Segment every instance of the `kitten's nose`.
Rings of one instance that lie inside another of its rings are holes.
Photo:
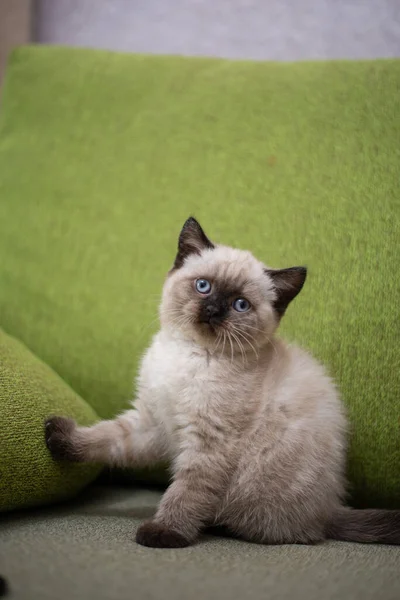
[[[204,307],[204,316],[202,320],[211,324],[212,325],[216,325],[220,323],[225,318],[226,312],[221,306],[209,304]]]
[[[205,308],[206,315],[210,318],[218,314],[219,310],[215,305],[207,305]]]

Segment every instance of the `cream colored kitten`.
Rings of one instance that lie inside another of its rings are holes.
[[[259,543],[315,543],[328,537],[363,542],[400,543],[400,511],[356,511],[343,506],[345,487],[346,421],[336,388],[321,366],[306,352],[275,338],[274,334],[288,305],[300,291],[306,278],[306,269],[301,267],[279,270],[269,269],[247,252],[212,244],[195,219],[190,218],[182,229],[175,263],[165,282],[160,310],[161,328],[142,360],[134,408],[112,421],[105,421],[88,428],[79,427],[70,419],[55,416],[46,422],[46,440],[54,458],[125,466],[146,466],[166,460],[171,462],[172,482],[162,499],[155,518],[139,527],[136,538],[140,544],[157,547],[180,547],[193,543],[204,527],[221,524],[234,535]]]

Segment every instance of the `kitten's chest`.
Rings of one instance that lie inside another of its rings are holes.
[[[165,422],[184,417],[194,420],[206,411],[216,410],[216,404],[222,405],[224,397],[224,383],[221,376],[221,366],[216,359],[211,357],[202,350],[185,343],[161,340],[156,339],[144,360],[141,376],[143,386],[147,391],[146,395],[153,406],[153,412]]]
[[[189,390],[193,391],[197,389],[200,391],[211,385],[215,385],[218,380],[218,365],[216,360],[211,358],[206,352],[191,345],[179,342],[171,341],[160,344],[156,344],[152,350],[150,359],[151,381],[150,385],[156,389],[173,395],[177,393],[182,394]]]

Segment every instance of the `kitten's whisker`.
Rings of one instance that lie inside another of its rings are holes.
[[[147,329],[156,323],[158,319],[158,316],[148,323],[143,324],[140,328],[139,331],[140,334],[143,333],[144,330]]]
[[[215,342],[213,347],[211,351],[211,354],[214,354],[217,350],[222,337],[222,333],[223,332],[219,331]]]
[[[243,365],[245,364],[245,359],[247,363],[247,357],[246,359],[244,348],[242,343],[240,340],[233,331],[231,328],[231,332],[232,336],[235,340],[238,345],[241,352],[242,357]]]
[[[263,330],[250,325],[246,325],[246,329],[252,329],[258,332],[263,334],[264,340],[265,338],[267,342],[271,344],[273,348],[276,355],[278,355],[278,352],[272,338],[269,338]],[[256,340],[253,335],[251,338],[255,343],[256,341]],[[249,334],[247,335],[252,335],[247,331],[245,332]],[[241,330],[242,332],[243,334],[243,330]]]
[[[257,344],[257,340],[253,335],[248,332],[241,329],[240,329],[236,332],[238,333],[247,340],[247,342],[251,347],[257,356],[259,356],[259,355],[257,348],[250,342],[252,341],[256,344]]]
[[[275,344],[272,338],[270,338],[267,336],[265,336],[265,338],[267,341],[267,342],[271,344],[276,355],[277,356],[279,357],[279,354]]]
[[[226,332],[225,328],[222,329],[223,335],[223,344],[222,349],[220,354],[220,358],[224,353],[226,341]]]
[[[231,350],[231,364],[233,364],[234,353],[234,349],[233,344],[229,330],[227,330],[227,334],[228,340],[230,344]]]
[[[259,354],[257,350],[250,340],[251,338],[256,344],[256,341],[254,337],[249,335],[248,333],[248,337],[242,330],[236,329],[235,330],[236,334],[241,336],[245,341],[251,348],[256,356],[257,360],[259,359]]]
[[[279,354],[275,344],[274,344],[273,340],[266,336],[266,339],[268,343],[270,343],[273,349],[276,356],[279,357]]]
[[[190,318],[186,317],[182,317],[174,320],[172,322],[174,325],[179,326],[188,325],[192,323],[192,321]]]
[[[182,327],[180,326],[188,325],[192,323],[192,321],[189,316],[184,315],[183,316],[177,317],[173,319],[171,319],[170,324],[177,327]]]
[[[159,319],[159,317],[158,316],[148,323],[144,323],[139,329],[138,334],[138,340],[140,341],[143,339],[144,335],[148,333],[148,332]]]
[[[173,317],[171,320],[172,323],[176,322],[182,319],[182,323],[186,323],[189,324],[193,322],[192,316],[183,314],[180,310],[176,309],[170,309],[164,314],[166,314]],[[173,316],[176,315],[175,317]]]
[[[261,329],[251,325],[247,324],[245,326],[246,330],[249,329],[250,329],[254,330],[263,334],[265,334],[265,331]]]
[[[178,309],[166,309],[168,310],[164,310],[164,314],[168,315],[168,316],[172,315],[187,316],[182,313],[182,310]]]

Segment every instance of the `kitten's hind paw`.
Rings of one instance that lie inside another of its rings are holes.
[[[76,424],[71,418],[54,416],[49,418],[45,422],[45,439],[47,447],[55,460],[63,460],[77,462],[82,462],[82,455],[74,439],[74,433],[76,428]]]
[[[186,539],[183,535],[174,530],[169,529],[165,526],[154,521],[147,521],[140,525],[136,535],[136,542],[141,545],[156,548],[181,548],[189,546],[191,542]]]

